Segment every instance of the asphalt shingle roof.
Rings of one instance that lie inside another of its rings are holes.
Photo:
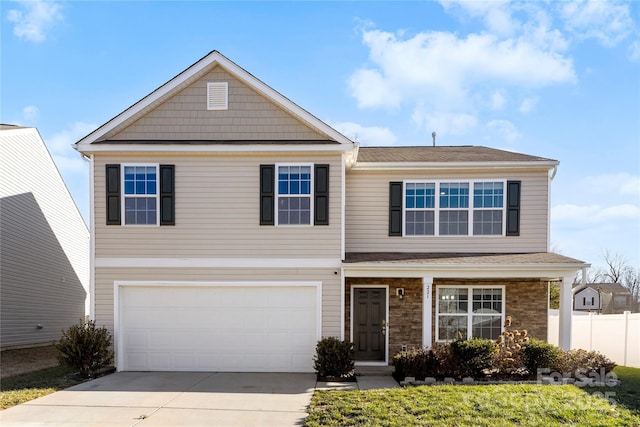
[[[360,253],[352,252],[345,255],[345,263],[370,263],[393,264],[489,264],[584,264],[582,261],[557,254],[548,252],[528,253],[499,254],[495,253],[408,253],[390,252]]]
[[[405,146],[401,147],[361,147],[359,150],[357,163],[378,162],[490,162],[503,161],[507,162],[520,161],[556,161],[551,159],[480,146]]]

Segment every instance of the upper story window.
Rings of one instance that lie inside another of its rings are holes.
[[[123,170],[123,177],[124,189],[123,193],[124,221],[125,225],[157,225],[159,220],[158,199],[158,165],[124,165]]]
[[[106,225],[175,225],[175,165],[141,164],[106,164],[105,169]]]
[[[312,177],[310,165],[277,165],[277,172],[278,179],[277,186],[277,221],[278,225],[308,225],[311,223],[312,205]]]
[[[504,181],[476,181],[472,182],[404,182],[404,236],[443,236],[456,235],[460,236],[477,235],[504,235],[504,211],[505,207],[504,188]],[[472,218],[472,225],[470,228],[470,218]]]
[[[266,226],[281,225],[329,225],[329,164],[262,164],[259,169],[260,179],[260,196],[259,213],[260,225]]]

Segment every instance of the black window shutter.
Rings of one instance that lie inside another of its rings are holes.
[[[120,183],[120,164],[107,164],[105,169],[106,189],[106,225],[121,225],[121,211],[120,204],[121,206]]]
[[[508,236],[520,236],[520,215],[521,181],[507,181],[507,211],[506,234]]]
[[[175,225],[175,165],[160,165],[160,225]]]
[[[314,225],[329,225],[329,164],[319,164],[315,166],[315,175],[314,179],[315,183],[314,200]]]
[[[274,225],[274,211],[275,193],[274,189],[275,185],[275,165],[260,165],[260,225]]]
[[[403,186],[402,182],[390,182],[389,193],[389,236],[402,236],[402,192]]]

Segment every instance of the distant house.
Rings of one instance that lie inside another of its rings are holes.
[[[0,125],[0,348],[25,347],[46,343],[60,338],[60,332],[84,317],[88,310],[89,272],[89,232],[42,139],[36,129],[9,125]]]
[[[579,311],[589,311],[598,312],[604,314],[613,314],[622,313],[625,311],[632,311],[634,307],[632,295],[629,290],[620,284],[616,283],[591,283],[584,285],[578,285],[574,287],[574,310]]]

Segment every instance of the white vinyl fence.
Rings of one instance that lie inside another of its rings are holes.
[[[640,313],[632,313],[599,315],[594,313],[574,312],[572,318],[571,349],[577,349],[594,350],[604,354],[619,365],[640,368]],[[548,335],[548,342],[555,345],[559,343],[559,310],[549,310]]]

